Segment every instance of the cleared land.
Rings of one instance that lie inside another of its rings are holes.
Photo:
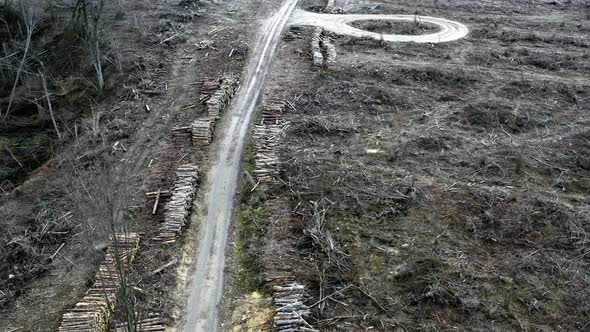
[[[281,144],[282,175],[274,185],[244,195],[237,233],[243,265],[236,276],[258,276],[260,282],[246,289],[264,289],[264,277],[288,268],[300,283],[307,285],[314,318],[310,322],[322,331],[397,330],[431,330],[508,331],[512,330],[583,331],[590,326],[590,278],[589,259],[590,205],[588,200],[590,175],[590,88],[588,60],[590,19],[584,6],[506,1],[480,2],[398,2],[394,4],[378,2],[346,3],[345,13],[414,14],[445,18],[465,23],[472,32],[463,40],[435,45],[386,43],[333,35],[339,55],[335,64],[323,69],[312,68],[307,52],[313,29],[304,29],[299,39],[288,40],[277,56],[267,97],[289,100],[293,106],[284,118],[291,123]],[[249,298],[246,303],[258,316],[265,314],[266,302]],[[316,10],[324,3],[303,1],[302,8]]]
[[[192,210],[196,221],[182,240],[170,247],[152,239],[159,234],[166,198],[162,199],[156,213],[152,215],[154,200],[146,198],[145,192],[171,189],[178,165],[192,163],[198,165],[201,174],[206,175],[210,157],[215,153],[215,142],[211,148],[192,147],[190,137],[173,137],[171,127],[189,124],[197,118],[206,116],[205,106],[199,100],[202,80],[219,78],[225,73],[239,75],[248,56],[251,31],[256,28],[251,13],[266,14],[259,2],[234,2],[223,5],[190,0],[177,1],[119,1],[106,3],[99,29],[105,85],[103,92],[99,94],[91,84],[96,82],[96,75],[82,45],[74,43],[63,33],[70,23],[73,6],[55,7],[39,14],[34,36],[34,50],[43,57],[31,61],[32,98],[22,87],[7,122],[0,121],[0,148],[7,141],[16,158],[12,158],[3,148],[0,154],[0,254],[0,332],[22,327],[24,331],[56,329],[63,313],[79,301],[91,285],[104,256],[111,223],[141,234],[140,249],[131,267],[129,278],[134,290],[129,296],[141,317],[156,314],[164,318],[167,325],[173,325],[183,304],[177,297],[177,268],[190,268],[190,262],[181,261],[182,248],[191,247],[199,228],[200,203]],[[57,135],[43,105],[31,105],[30,99],[38,97],[38,59],[47,66],[46,77],[61,139]],[[18,138],[39,133],[50,137],[54,150],[44,151]],[[0,105],[5,112],[13,81],[6,78],[0,87]],[[119,322],[126,321],[121,305],[113,317]],[[11,170],[18,170],[18,176],[10,177],[11,186],[4,176]],[[32,148],[47,154],[42,158],[30,153]],[[33,1],[31,5],[39,10],[49,3],[38,4]],[[30,165],[24,154],[36,160]],[[175,259],[178,263],[159,269]],[[18,159],[25,167],[21,168],[14,159]],[[20,46],[22,41],[10,41]]]

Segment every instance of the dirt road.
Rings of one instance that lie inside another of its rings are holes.
[[[234,102],[226,116],[230,120],[225,124],[223,141],[217,159],[208,176],[208,211],[200,232],[196,263],[196,270],[192,280],[192,287],[187,309],[187,315],[184,331],[215,331],[219,328],[218,309],[223,293],[223,273],[225,262],[225,250],[236,187],[239,173],[241,156],[250,119],[258,100],[277,45],[280,39],[280,35],[297,3],[297,0],[287,0],[277,13],[263,24],[252,54],[246,77]]]

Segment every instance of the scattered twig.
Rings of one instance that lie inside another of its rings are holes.
[[[334,292],[329,295],[322,298],[310,306],[310,308],[312,308],[326,300],[337,294],[340,294],[349,288],[353,286],[352,284],[350,285],[349,285],[340,290]]]
[[[160,45],[165,43],[166,42],[170,41],[175,38],[180,34],[177,33],[165,39],[160,42]]]
[[[65,244],[66,243],[62,243],[61,245],[50,258],[51,261],[53,261],[56,256]]]

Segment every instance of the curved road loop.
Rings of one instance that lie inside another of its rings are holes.
[[[186,315],[187,315],[184,331],[213,332],[219,329],[218,309],[223,293],[223,271],[225,263],[225,250],[240,166],[241,157],[245,138],[251,118],[256,106],[277,45],[280,40],[280,35],[297,3],[297,0],[287,0],[276,14],[264,23],[253,51],[246,78],[226,116],[230,118],[227,124],[217,160],[208,175],[208,195],[207,216],[200,228],[195,272],[192,278],[191,288]]]
[[[297,10],[289,22],[289,19],[299,0],[286,0],[278,12],[264,23],[253,51],[244,82],[228,112],[224,135],[216,161],[208,175],[208,196],[207,215],[200,227],[195,272],[192,278],[184,328],[184,332],[210,332],[219,330],[219,307],[223,294],[223,272],[225,264],[225,250],[239,173],[242,152],[251,117],[256,107],[277,46],[280,40],[281,33],[286,25],[314,25],[336,33],[359,37],[383,38],[381,34],[357,29],[347,24],[355,21],[380,19],[387,20],[413,21],[415,16],[399,15],[344,15],[318,14]],[[432,17],[420,17],[421,21],[435,24],[441,27],[440,31],[432,34],[419,36],[383,35],[384,41],[435,43],[460,39],[468,33],[468,29],[460,23]]]
[[[324,14],[309,12],[301,10],[296,10],[289,23],[291,25],[310,25],[320,27],[324,29],[338,34],[361,38],[365,37],[392,42],[438,43],[452,41],[460,39],[466,36],[469,31],[467,27],[460,23],[440,18],[424,16],[406,15],[370,14]],[[418,35],[406,35],[384,34],[362,30],[351,26],[350,23],[357,21],[384,20],[413,22],[417,19],[421,22],[433,24],[439,26],[440,30],[432,34]]]

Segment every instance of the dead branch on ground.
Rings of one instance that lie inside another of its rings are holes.
[[[333,265],[343,272],[349,270],[349,267],[346,261],[346,259],[349,255],[344,252],[340,249],[338,243],[333,238],[329,230],[325,230],[326,214],[329,208],[325,206],[324,200],[320,203],[316,202],[311,202],[313,211],[313,223],[311,227],[305,230],[305,234],[311,238],[315,246],[316,246],[328,257],[328,265]]]

